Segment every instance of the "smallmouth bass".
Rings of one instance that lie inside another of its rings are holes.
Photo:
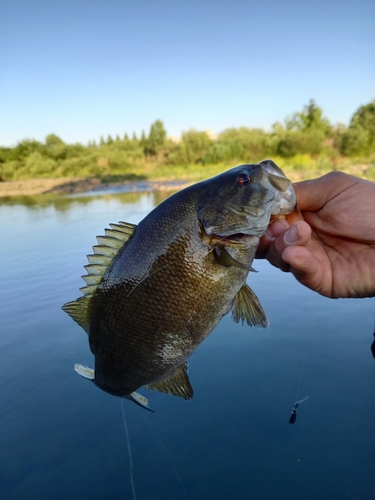
[[[95,357],[95,370],[77,365],[77,371],[105,391],[117,396],[130,398],[139,403],[135,391],[142,386],[188,399],[192,398],[193,392],[187,373],[187,359],[230,310],[234,321],[262,327],[268,326],[268,321],[257,297],[246,283],[260,238],[265,233],[271,217],[289,213],[295,209],[296,199],[292,184],[274,162],[267,160],[259,164],[241,165],[179,191],[152,210],[137,226],[124,222],[110,225],[103,236],[99,236],[93,255],[88,255],[86,286],[81,289],[84,296],[63,306],[63,310],[69,314],[88,334],[90,348]]]

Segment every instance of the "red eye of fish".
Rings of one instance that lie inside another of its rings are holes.
[[[245,185],[250,183],[251,181],[250,177],[246,174],[242,174],[238,177],[237,182],[237,184],[241,185]]]

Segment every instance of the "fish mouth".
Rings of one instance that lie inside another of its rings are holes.
[[[207,234],[214,234],[219,237],[228,240],[238,241],[243,240],[248,237],[259,237],[263,235],[268,226],[271,214],[269,210],[263,209],[256,209],[256,207],[250,207],[255,209],[253,210],[240,210],[232,211],[241,216],[241,220],[236,222],[214,227]]]
[[[239,233],[229,234],[224,236],[219,234],[215,234],[211,235],[211,239],[212,238],[219,241],[224,244],[225,244],[226,241],[232,245],[247,245],[253,242],[254,238],[258,238],[258,236],[257,235],[238,232]]]

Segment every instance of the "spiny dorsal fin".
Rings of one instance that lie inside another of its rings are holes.
[[[84,266],[87,271],[87,275],[81,277],[86,281],[86,286],[80,289],[84,296],[72,302],[67,303],[61,308],[66,312],[87,332],[89,328],[90,302],[108,267],[119,250],[129,239],[134,232],[137,226],[132,224],[120,221],[118,224],[110,224],[111,229],[105,229],[105,236],[98,236],[97,239],[99,244],[93,247],[94,254],[87,256],[89,264]]]
[[[236,322],[242,321],[242,325],[245,321],[250,326],[256,326],[264,328],[269,325],[268,319],[257,297],[247,284],[244,284],[237,294],[235,298],[232,310],[232,319]]]
[[[94,254],[87,256],[89,264],[84,267],[87,271],[87,275],[81,277],[86,281],[86,286],[80,289],[87,299],[92,297],[101,281],[103,276],[112,260],[134,232],[137,226],[132,224],[120,221],[118,224],[110,224],[111,229],[105,229],[105,236],[97,236],[98,245],[93,246]]]
[[[188,377],[187,372],[187,368],[188,364],[186,362],[182,365],[181,365],[174,371],[161,380],[155,383],[149,384],[145,386],[146,388],[170,394],[181,397],[187,400],[192,399],[193,395],[193,390]]]

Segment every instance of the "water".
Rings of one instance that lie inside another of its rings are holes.
[[[137,499],[330,499],[375,499],[375,361],[370,351],[375,316],[374,299],[333,301],[319,296],[297,284],[291,276],[272,268],[267,262],[257,261],[249,282],[258,295],[272,325],[266,331],[234,324],[227,316],[190,359],[189,376],[195,392],[193,400],[189,401],[144,389],[139,391],[148,398],[155,413],[151,413],[125,400],[123,410],[120,399],[110,396],[76,374],[72,368],[76,362],[92,366],[93,362],[85,333],[60,309],[62,304],[79,296],[87,253],[108,223],[122,220],[137,223],[163,198],[160,194],[130,193],[87,197],[35,198],[3,203],[0,207],[0,255],[1,277],[0,300],[0,499],[133,499],[130,460],[122,409],[125,413],[132,456],[134,488]],[[295,425],[289,425],[289,419],[298,388],[297,399],[310,396],[299,408]]]

